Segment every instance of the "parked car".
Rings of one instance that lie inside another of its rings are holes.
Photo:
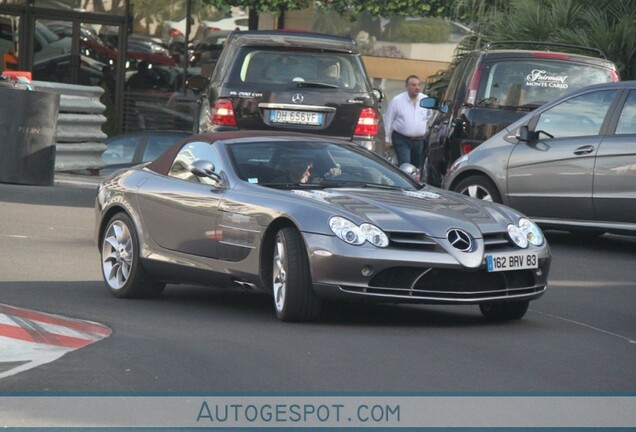
[[[213,35],[215,32],[224,31],[236,31],[234,30],[245,31],[249,29],[249,17],[247,13],[237,13],[230,16],[224,17],[214,20],[202,20],[198,28],[197,34],[200,40],[204,40],[209,36]]]
[[[128,133],[114,136],[106,140],[105,144],[107,148],[102,155],[102,160],[105,165],[100,170],[100,175],[107,175],[119,169],[129,167],[154,160],[175,143],[191,135],[191,133],[183,131],[169,131],[161,130],[159,131],[148,131]]]
[[[216,32],[203,36],[197,35],[193,44],[192,55],[190,59],[190,66],[201,67],[201,74],[205,76],[210,76],[219,58],[224,46],[226,40],[231,31],[216,31]]]
[[[525,44],[543,44],[549,49],[572,49],[585,50],[592,55],[570,54],[551,51],[494,49],[510,42],[488,43],[483,50],[468,53],[452,72],[447,89],[441,101],[431,97],[420,102],[423,107],[439,109],[440,113],[433,118],[428,137],[428,146],[423,169],[427,181],[433,185],[439,185],[450,164],[459,157],[468,153],[496,133],[534,109],[563,94],[590,84],[619,81],[615,65],[598,50],[569,45],[531,42]],[[511,42],[518,45],[525,43]]]
[[[401,303],[478,304],[485,318],[500,320],[521,319],[528,308],[528,302],[541,296],[546,290],[551,258],[548,245],[539,228],[518,212],[504,206],[478,200],[418,183],[380,156],[348,141],[300,134],[257,131],[233,131],[193,136],[169,148],[162,156],[147,165],[134,167],[104,180],[99,187],[96,204],[96,229],[103,275],[108,290],[118,298],[158,296],[168,282],[243,288],[272,294],[277,318],[287,321],[316,319],[324,298]]]
[[[381,154],[384,150],[384,135],[378,105],[383,96],[381,92],[373,89],[354,40],[348,37],[289,31],[248,31],[232,33],[227,37],[224,48],[209,80],[190,80],[192,90],[202,90],[199,131],[214,131],[243,129],[293,131],[305,132],[353,140]]]
[[[57,57],[71,52],[71,38],[61,37],[55,34],[39,21],[35,21],[34,34],[34,62],[41,62],[53,57]],[[17,53],[17,31],[18,25],[17,21],[14,17],[6,16],[0,16],[0,53],[12,52]],[[0,73],[4,68],[3,64],[0,63]]]
[[[173,20],[167,20],[162,23],[160,40],[164,45],[169,46],[175,42],[184,42],[188,17],[185,14]],[[190,18],[191,35],[195,34],[198,28],[198,23],[192,15]]]
[[[514,123],[453,164],[444,180],[444,187],[477,198],[506,204],[519,210],[544,227],[599,234],[606,232],[636,235],[636,80],[585,87],[549,103]]]
[[[72,79],[71,66],[73,59],[70,51],[62,54],[48,56],[41,59],[37,57],[33,65],[32,74],[33,80],[40,81],[46,81],[64,83],[71,83]],[[80,64],[77,84],[88,86],[97,86],[101,85],[104,79],[103,69],[106,65],[85,55],[80,55]]]

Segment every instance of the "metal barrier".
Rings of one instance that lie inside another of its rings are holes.
[[[103,114],[105,110],[105,105],[101,103],[100,98],[105,91],[100,87],[76,85],[41,81],[34,81],[33,85],[36,90],[60,94],[60,105],[57,125],[55,171],[96,170],[104,166],[100,155],[107,149],[104,142],[108,136],[102,131],[102,125],[106,122],[106,118]]]

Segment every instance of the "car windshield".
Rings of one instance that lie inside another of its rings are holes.
[[[501,61],[485,65],[478,94],[474,104],[478,106],[497,108],[508,108],[512,109],[523,108],[533,109],[571,90],[577,89],[587,85],[612,81],[612,73],[609,69],[559,60],[533,58],[532,61],[519,60],[515,61]]]
[[[356,91],[366,91],[367,84],[362,65],[358,64],[359,58],[350,54],[330,53],[315,51],[289,51],[278,49],[267,49],[245,48],[242,53],[240,58],[231,74],[230,80],[235,82],[284,86],[327,87],[345,89]]]
[[[338,143],[322,141],[297,141],[291,140],[281,141],[267,140],[260,142],[237,142],[228,144],[228,151],[239,177],[246,182],[269,187],[284,188],[306,187],[311,188],[341,188],[354,187],[413,190],[417,188],[418,184],[392,164],[377,156],[353,144]]]

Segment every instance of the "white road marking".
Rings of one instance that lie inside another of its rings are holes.
[[[55,360],[67,353],[84,347],[107,337],[111,334],[111,330],[102,324],[24,309],[0,304],[0,378],[4,378]]]

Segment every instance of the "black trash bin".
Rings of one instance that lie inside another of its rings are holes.
[[[23,90],[9,86],[0,86],[0,183],[52,186],[54,182],[56,139],[56,131],[60,100],[60,95],[56,93]]]

